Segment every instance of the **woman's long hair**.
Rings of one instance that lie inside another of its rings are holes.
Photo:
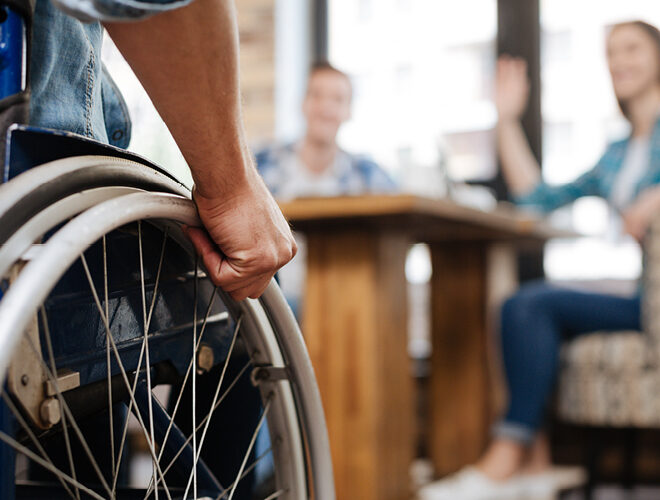
[[[655,46],[658,58],[657,60],[658,70],[658,80],[660,83],[660,30],[654,26],[646,22],[639,20],[631,21],[619,23],[612,26],[610,33],[619,28],[624,27],[637,27],[644,31],[650,38]],[[622,114],[630,121],[631,117],[625,101],[617,97],[617,101]]]

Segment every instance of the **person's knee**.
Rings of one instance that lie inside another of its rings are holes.
[[[504,302],[502,309],[502,316],[503,320],[510,318],[516,318],[527,313],[530,309],[535,307],[541,302],[538,300],[539,292],[536,287],[523,286],[513,295]]]
[[[502,331],[503,334],[512,330],[517,327],[524,326],[535,318],[542,314],[549,303],[548,301],[549,297],[552,293],[551,287],[544,283],[535,282],[523,286],[512,296],[503,303],[501,315]]]

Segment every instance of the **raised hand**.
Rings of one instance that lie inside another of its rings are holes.
[[[515,58],[507,55],[503,55],[497,60],[496,77],[495,102],[498,113],[498,119],[501,121],[519,120],[526,108],[529,95],[529,81],[527,75],[527,64],[525,60],[521,58]]]

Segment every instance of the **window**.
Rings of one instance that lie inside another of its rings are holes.
[[[429,185],[443,180],[437,165],[445,165],[454,180],[486,180],[492,178],[496,170],[494,127],[497,116],[492,101],[497,15],[497,0],[468,0],[457,2],[382,0],[377,1],[329,0],[329,55],[332,62],[353,75],[356,89],[353,118],[343,129],[339,140],[346,149],[370,154],[396,177],[405,189],[422,194],[443,194],[443,189]],[[594,165],[608,142],[626,135],[627,127],[613,96],[606,64],[604,43],[608,26],[618,22],[640,18],[660,26],[660,2],[649,0],[579,0],[541,0],[543,149],[544,179],[550,183],[569,182]],[[640,251],[635,242],[619,233],[615,216],[600,199],[581,200],[557,215],[590,236],[586,239],[549,243],[545,267],[550,279],[614,278],[633,279],[641,272]],[[368,17],[364,15],[366,3],[370,6]]]
[[[495,122],[495,114],[491,99],[494,62],[496,26],[496,0],[464,0],[460,2],[439,2],[435,0],[381,0],[374,2],[347,0],[329,0],[329,57],[331,62],[352,75],[355,88],[353,118],[342,130],[340,141],[348,150],[370,154],[386,168],[405,186],[413,190],[428,183],[424,177],[446,158],[450,172],[458,179],[486,179],[492,177],[495,171],[492,129]],[[365,3],[370,4],[369,16],[363,15]],[[466,146],[474,139],[473,147]]]

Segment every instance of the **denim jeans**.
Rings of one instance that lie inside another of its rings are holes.
[[[554,387],[558,370],[560,349],[562,342],[583,334],[597,331],[640,330],[640,296],[629,298],[564,289],[542,282],[536,282],[524,286],[504,304],[501,316],[501,330],[502,352],[509,394],[509,403],[504,418],[494,427],[495,436],[517,440],[525,443],[530,442],[542,424],[549,397]]]
[[[99,20],[125,21],[137,19],[186,5],[192,0],[36,0],[33,23],[33,39],[30,66],[31,103],[30,108],[30,125],[68,131],[124,148],[128,146],[130,138],[130,117],[120,93],[101,62],[101,48],[103,37],[103,29]]]
[[[72,132],[120,147],[127,147],[130,139],[130,118],[122,97],[101,62],[101,49],[103,30],[99,23],[85,24],[63,13],[48,0],[37,0],[34,13],[33,41],[30,68],[31,99],[30,104],[30,124],[37,126]]]

